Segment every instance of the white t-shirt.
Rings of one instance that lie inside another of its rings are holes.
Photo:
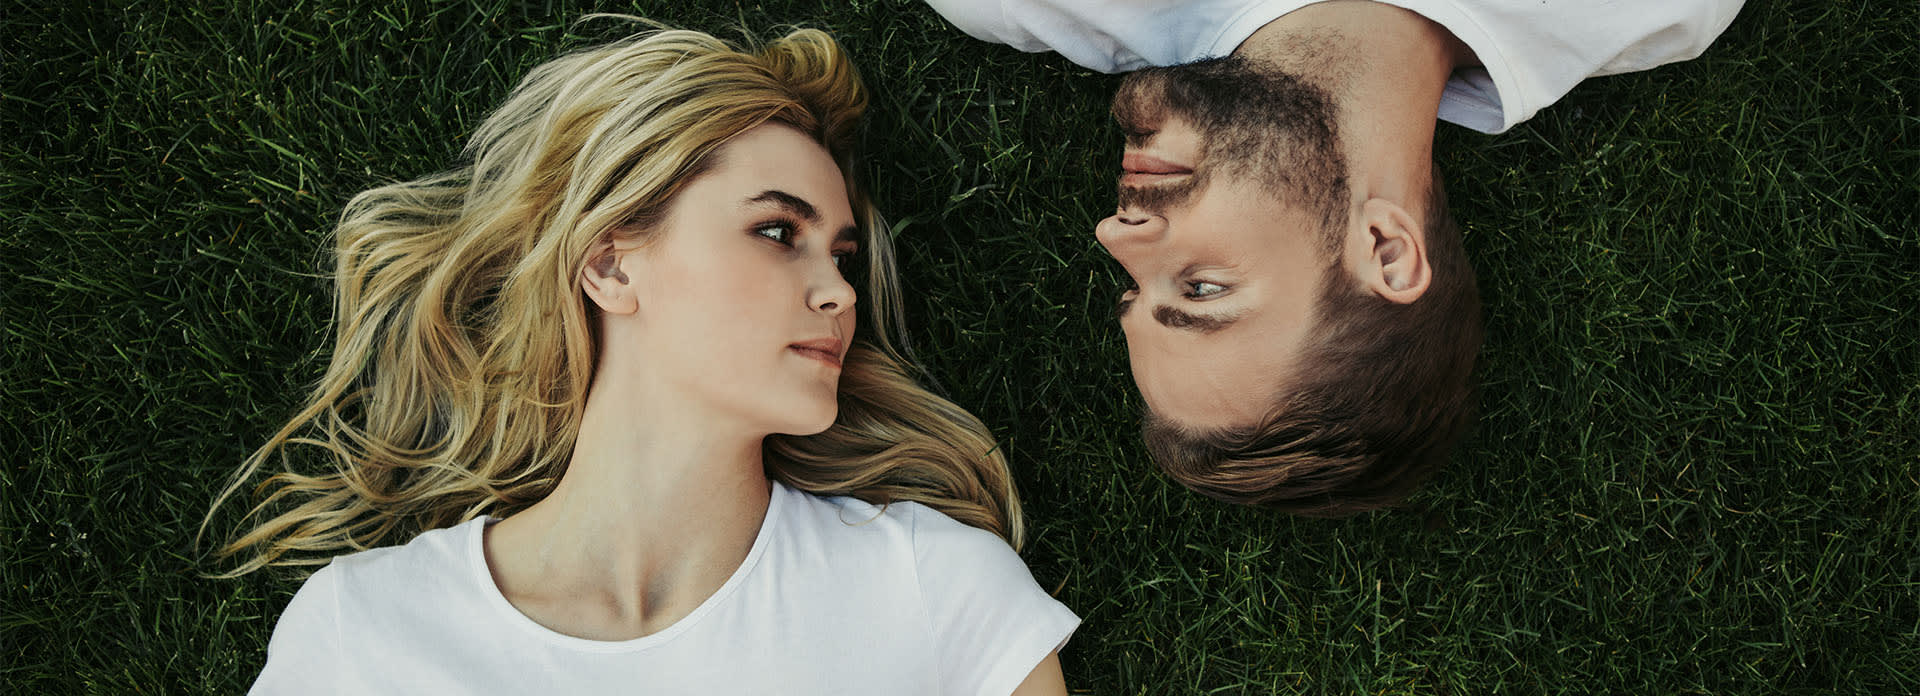
[[[1457,70],[1448,83],[1439,109],[1438,118],[1483,132],[1502,132],[1556,101],[1586,77],[1637,71],[1698,56],[1731,23],[1743,0],[1378,0],[1416,12],[1441,25],[1470,47],[1485,66]],[[1264,24],[1317,0],[927,0],[930,5],[954,25],[974,37],[1031,52],[1051,50],[1087,68],[1111,73],[1228,55]]]
[[[1021,560],[1002,539],[915,503],[895,503],[883,509],[851,498],[819,498],[776,483],[764,522],[746,559],[722,587],[687,616],[664,630],[634,640],[609,642],[570,637],[543,627],[513,608],[493,583],[481,546],[486,517],[422,534],[407,544],[338,557],[303,584],[274,629],[265,667],[250,694],[977,694],[1008,695],[1049,652],[1061,647],[1080,620],[1038,586]]]

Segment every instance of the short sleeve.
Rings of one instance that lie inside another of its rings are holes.
[[[1458,69],[1448,82],[1437,117],[1485,133],[1502,133],[1556,102],[1588,77],[1643,70],[1699,56],[1727,27],[1741,7],[1742,0],[1679,0],[1637,3],[1628,12],[1610,3],[1554,2],[1527,0],[1382,0],[1416,12],[1441,25],[1472,49],[1481,66]]]
[[[1061,648],[1079,623],[1079,617],[1037,585],[1023,561],[1001,538],[987,531],[966,526],[934,510],[916,505],[914,511],[914,550],[919,584],[931,622],[943,693],[958,696],[1004,696],[1012,692],[1048,654]]]
[[[928,5],[954,26],[975,39],[996,43],[1015,44],[1019,38],[1005,18],[1004,10],[999,0],[926,0]],[[1024,46],[1016,46],[1026,50]]]
[[[338,570],[331,564],[308,578],[282,613],[270,638],[266,665],[248,692],[250,696],[274,696],[294,694],[331,694],[339,691],[335,679],[343,663],[340,648],[338,592]]]

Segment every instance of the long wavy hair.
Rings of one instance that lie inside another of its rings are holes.
[[[644,234],[728,139],[763,123],[780,122],[809,135],[831,152],[844,174],[863,238],[853,278],[863,277],[861,326],[844,361],[837,422],[822,434],[767,437],[763,456],[768,476],[811,494],[854,496],[871,502],[914,501],[1001,536],[1017,549],[1024,535],[1019,505],[1004,455],[980,420],[921,386],[899,340],[902,306],[894,253],[882,219],[853,179],[853,139],[868,96],[843,47],[822,31],[801,29],[766,43],[737,46],[695,31],[658,29],[572,52],[536,67],[478,129],[455,170],[362,192],[350,201],[335,232],[335,334],[330,363],[302,409],[247,459],[214,504],[215,509],[276,460],[282,465],[254,489],[258,501],[240,522],[245,531],[219,549],[221,557],[243,557],[228,577],[275,565],[314,565],[335,554],[403,541],[421,530],[450,526],[482,514],[507,516],[547,496],[563,474],[579,430],[598,351],[595,324],[578,283],[592,245],[614,234]]]

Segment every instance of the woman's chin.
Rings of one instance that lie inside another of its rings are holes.
[[[775,431],[781,434],[796,436],[808,436],[820,434],[830,429],[837,420],[837,403],[830,403],[815,411],[802,414],[788,413],[788,422]]]

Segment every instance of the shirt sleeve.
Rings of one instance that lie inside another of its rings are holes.
[[[1004,696],[1012,692],[1047,655],[1061,648],[1078,625],[1079,617],[1040,588],[1019,556],[998,535],[959,523],[932,509],[916,506],[914,513],[914,548],[918,580],[931,622],[943,693],[957,695]]]
[[[1261,25],[1308,0],[927,0],[928,5],[961,31],[981,40],[1005,44],[1025,52],[1052,51],[1083,67],[1110,74],[1154,66],[1174,65],[1224,54]]]
[[[1637,2],[1597,3],[1574,0],[1526,1],[1384,0],[1419,13],[1444,26],[1474,51],[1482,66],[1458,69],[1445,89],[1438,118],[1486,133],[1502,133],[1564,97],[1575,85],[1590,77],[1637,71],[1697,57],[1726,29],[1740,9],[1743,0],[1644,0]]]
[[[333,694],[339,691],[335,678],[343,664],[340,647],[337,569],[330,564],[308,578],[295,595],[276,623],[268,645],[266,665],[248,692],[250,696],[273,696],[299,694]]]
[[[979,40],[1003,44],[1028,53],[1053,51],[1084,67],[1103,72],[1112,73],[1141,67],[1142,59],[1128,51],[1118,38],[1101,31],[1095,26],[1064,13],[1052,2],[1031,2],[1020,5],[1021,16],[1011,16],[1003,0],[927,0],[928,4],[958,29]]]

